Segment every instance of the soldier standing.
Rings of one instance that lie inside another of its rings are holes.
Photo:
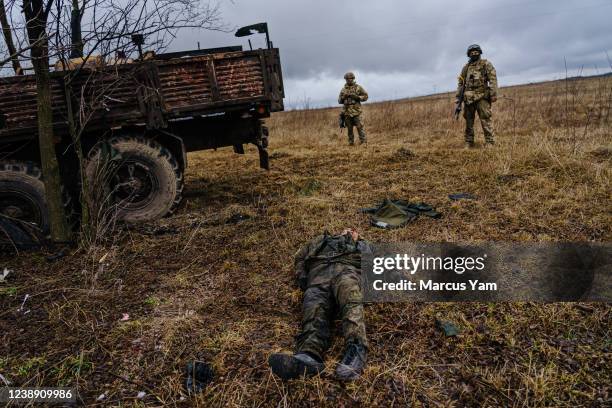
[[[285,380],[318,374],[324,369],[323,354],[330,346],[331,335],[330,320],[337,309],[342,320],[342,329],[345,340],[345,355],[336,368],[336,376],[342,380],[354,380],[361,374],[366,361],[367,345],[361,290],[361,253],[371,251],[369,243],[361,239],[356,231],[348,228],[339,235],[324,234],[315,238],[295,254],[295,269],[299,286],[304,291],[302,327],[301,332],[297,337],[296,354],[274,353],[269,358],[269,363],[274,374]]]
[[[344,105],[343,112],[345,124],[348,131],[349,145],[354,145],[353,125],[357,128],[361,145],[367,142],[366,135],[361,118],[362,109],[361,106],[361,102],[367,101],[368,95],[364,88],[359,85],[355,82],[355,75],[351,72],[347,72],[344,77],[346,83],[341,91],[338,99],[338,103]]]
[[[465,136],[466,148],[470,148],[474,147],[474,124],[476,112],[478,114],[483,130],[487,147],[494,145],[494,134],[492,120],[492,111],[491,106],[497,99],[497,78],[495,69],[491,63],[485,59],[481,58],[482,51],[479,45],[473,44],[468,47],[467,54],[469,58],[469,62],[464,66],[458,79],[458,83],[457,98],[459,99],[463,90],[464,113],[464,117],[466,121]]]

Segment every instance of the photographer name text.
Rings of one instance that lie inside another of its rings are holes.
[[[468,282],[436,282],[432,280],[420,280],[416,281],[408,280],[402,280],[398,282],[386,282],[382,280],[376,280],[372,282],[373,289],[376,291],[465,291],[469,290],[474,291],[497,291],[498,289],[497,283],[491,282],[482,282],[478,280],[468,280]]]

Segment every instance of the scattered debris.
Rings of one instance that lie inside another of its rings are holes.
[[[409,222],[415,219],[420,215],[424,215],[436,219],[441,218],[442,214],[438,212],[430,205],[423,203],[416,204],[401,200],[393,200],[385,199],[378,207],[360,209],[362,213],[371,214],[371,224],[376,227],[388,229],[396,228],[404,226]]]
[[[96,401],[102,401],[106,399],[106,393],[103,393],[99,395],[96,399]]]
[[[142,391],[138,392],[138,393],[136,397],[138,399],[142,399],[147,395],[146,392]]]
[[[237,213],[229,217],[225,222],[225,224],[236,224],[242,221],[250,219],[251,217],[250,215],[246,214]]]
[[[5,267],[3,272],[1,273],[0,274],[0,283],[5,283],[7,280],[8,275],[12,273],[12,271]]]
[[[19,312],[24,314],[24,315],[30,312],[30,310],[29,309],[25,309],[25,304],[30,297],[29,293],[24,296],[24,298],[21,305],[20,306],[17,310]]]
[[[11,382],[6,379],[6,377],[4,377],[1,373],[0,375],[0,379],[6,386],[10,386]]]
[[[98,262],[99,264],[103,264],[104,262],[107,258],[109,254],[109,252],[106,253],[100,258]]]
[[[410,149],[403,147],[399,149],[389,157],[391,158],[389,159],[397,161],[409,159],[416,157],[415,153],[413,153]]]
[[[127,313],[123,313],[121,318],[120,321],[128,321],[130,318],[129,314]]]
[[[463,199],[474,200],[477,198],[473,195],[468,193],[455,193],[457,194],[452,194],[448,195],[449,199],[455,201]]]
[[[208,363],[200,361],[194,361],[187,363],[185,371],[186,371],[185,388],[189,394],[202,392],[205,387],[214,379],[214,372],[212,367]]]
[[[459,334],[459,330],[455,324],[451,322],[447,321],[443,321],[438,319],[436,319],[436,327],[444,333],[446,337],[453,337],[458,335]]]
[[[62,258],[66,256],[66,251],[63,249],[58,252],[58,253],[47,256],[46,259],[49,262],[53,262]]]

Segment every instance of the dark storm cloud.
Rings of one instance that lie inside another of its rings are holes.
[[[502,0],[494,2],[484,0],[459,2],[444,0],[413,2],[394,0],[321,0],[299,1],[277,0],[236,0],[222,3],[223,17],[230,26],[240,26],[262,21],[268,21],[274,46],[280,47],[289,103],[294,105],[307,98],[315,105],[334,104],[345,70],[355,70],[359,81],[366,87],[374,100],[389,99],[452,89],[458,72],[465,61],[466,45],[477,42],[483,47],[485,54],[496,66],[501,84],[521,83],[557,77],[565,72],[565,60],[571,73],[575,74],[583,66],[583,73],[608,72],[610,68],[605,51],[612,56],[612,32],[609,28],[609,16],[612,11],[612,1],[607,0]],[[205,32],[180,32],[174,48],[193,48],[198,39],[203,47],[245,43],[229,34]],[[261,47],[263,40],[253,38],[254,44]]]

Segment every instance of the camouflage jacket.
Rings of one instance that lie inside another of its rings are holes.
[[[304,290],[307,282],[309,273],[314,267],[322,264],[343,263],[351,266],[360,271],[361,269],[361,253],[372,251],[369,242],[361,239],[355,242],[350,237],[342,236],[333,236],[326,233],[316,237],[295,253],[294,266],[297,280],[300,287]]]
[[[344,105],[343,112],[349,116],[353,117],[358,116],[362,113],[361,102],[364,102],[368,100],[368,95],[364,88],[357,84],[349,85],[345,84],[339,94],[338,103]]]
[[[457,98],[458,97],[465,81],[464,103],[469,104],[484,98],[489,99],[497,96],[497,81],[496,70],[490,62],[482,58],[475,62],[468,62],[463,68],[458,78]]]

